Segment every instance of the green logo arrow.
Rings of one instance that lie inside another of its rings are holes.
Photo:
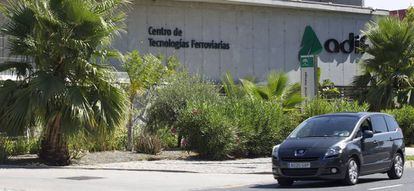
[[[308,55],[316,55],[322,52],[323,48],[317,36],[311,26],[307,26],[304,33],[301,44],[301,48],[299,52],[299,59],[301,56]]]

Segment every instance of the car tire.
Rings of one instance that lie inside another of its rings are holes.
[[[283,187],[288,187],[293,185],[294,181],[295,180],[284,178],[278,178],[277,180],[279,185]]]
[[[389,178],[392,179],[399,179],[403,176],[404,170],[404,161],[403,157],[400,153],[396,153],[393,158],[393,161],[391,169],[387,172]]]
[[[354,158],[350,158],[347,163],[347,166],[345,174],[345,179],[343,180],[344,184],[349,185],[354,185],[358,183],[359,175],[359,166],[357,162]]]

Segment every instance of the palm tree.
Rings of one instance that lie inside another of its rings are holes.
[[[272,71],[267,75],[267,81],[265,85],[258,85],[251,81],[246,79],[241,79],[242,86],[245,93],[252,98],[257,99],[261,99],[280,102],[285,109],[290,109],[300,104],[303,100],[301,93],[300,85],[297,83],[289,85],[288,81],[288,77],[286,74]]]
[[[369,87],[361,94],[361,101],[366,101],[371,105],[371,109],[377,111],[382,109],[398,107],[402,104],[414,104],[413,84],[414,68],[414,29],[411,24],[406,21],[401,21],[392,17],[384,17],[375,22],[369,23],[364,33],[367,37],[369,41],[369,46],[365,48],[366,56],[360,63],[364,72],[362,75],[355,77],[353,84],[358,87]]]
[[[222,78],[222,84],[224,93],[229,97],[234,97],[239,98],[244,96],[245,94],[245,93],[241,87],[235,83],[234,79],[231,73],[229,72],[227,72]]]
[[[66,137],[80,130],[96,130],[100,128],[111,129],[122,125],[126,114],[128,102],[124,92],[114,83],[113,70],[108,64],[108,59],[121,55],[116,51],[109,49],[111,39],[123,28],[124,13],[120,10],[127,1],[119,0],[11,0],[1,6],[1,10],[6,19],[6,23],[2,28],[2,32],[6,34],[9,40],[10,56],[29,58],[3,64],[0,71],[9,70],[17,71],[18,80],[5,82],[0,88],[0,127],[11,133],[18,133],[35,124],[41,124],[43,128],[41,146],[39,157],[49,164],[54,165],[66,165],[70,163],[70,158],[66,141]]]

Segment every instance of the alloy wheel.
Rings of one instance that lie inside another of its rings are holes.
[[[403,170],[404,166],[402,157],[400,155],[396,155],[394,160],[394,164],[395,174],[399,177],[401,177],[403,173]]]
[[[356,160],[351,160],[349,163],[349,170],[348,168],[349,177],[350,181],[354,184],[356,184],[358,180],[358,166],[356,162],[354,161]]]

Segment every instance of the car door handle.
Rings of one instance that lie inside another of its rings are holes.
[[[378,141],[376,140],[373,141],[374,144],[378,144]]]

